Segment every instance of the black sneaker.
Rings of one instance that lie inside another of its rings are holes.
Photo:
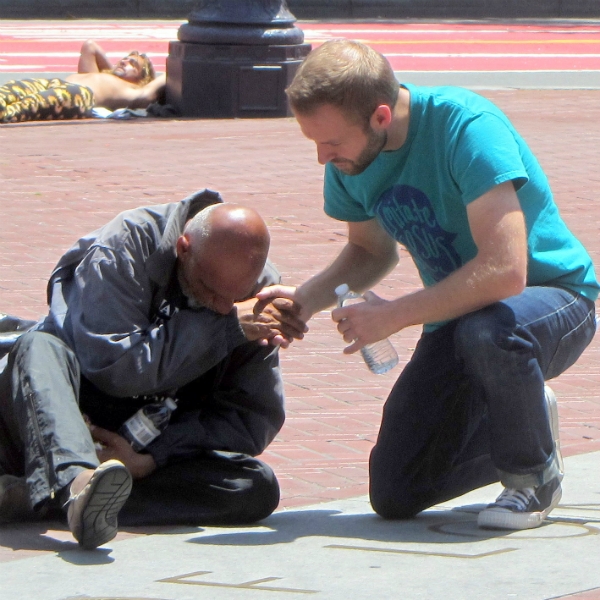
[[[478,516],[478,526],[482,528],[518,530],[535,528],[541,526],[548,515],[559,503],[562,493],[560,477],[557,476],[545,484],[534,488],[526,488],[518,490],[507,488],[499,495],[495,502],[480,512]]]

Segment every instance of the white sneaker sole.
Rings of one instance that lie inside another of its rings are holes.
[[[553,440],[555,444],[557,462],[561,475],[561,480],[564,473],[564,464],[561,451],[559,432],[559,422],[557,402],[556,397],[552,389],[547,385],[544,387],[546,402],[548,409]]]

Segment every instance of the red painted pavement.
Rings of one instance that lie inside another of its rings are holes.
[[[307,41],[315,46],[330,38],[348,37],[368,43],[387,56],[396,70],[409,71],[573,71],[600,70],[600,25],[532,25],[490,24],[331,23],[299,22]],[[46,21],[5,21],[0,24],[0,72],[69,72],[75,70],[81,41],[94,38],[106,49],[112,58],[117,58],[136,48],[148,52],[159,70],[164,70],[169,41],[177,39],[177,30],[182,21],[105,22],[97,21],[50,22]]]

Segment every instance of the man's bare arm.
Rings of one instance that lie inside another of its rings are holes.
[[[142,87],[138,87],[132,91],[134,91],[133,97],[127,107],[132,108],[146,108],[149,104],[158,100],[159,94],[166,84],[166,74],[163,73],[156,76],[156,78],[144,86]]]
[[[294,300],[301,308],[299,316],[305,323],[316,313],[332,306],[336,303],[335,288],[342,283],[346,283],[355,291],[362,292],[373,286],[392,270],[398,261],[397,242],[386,233],[375,219],[367,221],[348,223],[348,242],[332,264],[297,288],[280,285],[276,285],[265,288],[257,294],[258,299],[265,300],[280,297]]]
[[[338,329],[347,342],[353,342],[345,351],[349,353],[354,352],[366,344],[379,340],[412,325],[450,320],[509,297],[520,293],[526,285],[527,271],[527,233],[524,216],[511,181],[497,186],[467,206],[467,213],[474,241],[478,249],[476,256],[450,275],[434,285],[390,301],[381,300],[373,295],[368,298],[373,301],[336,309],[332,313],[333,320],[338,322]]]
[[[106,54],[99,44],[98,44],[92,40],[88,40],[83,43],[80,53],[80,56],[78,64],[78,73],[96,73],[112,69],[113,67]]]

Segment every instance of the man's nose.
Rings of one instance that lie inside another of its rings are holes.
[[[317,152],[318,160],[319,164],[324,165],[329,162],[334,158],[335,154],[332,150],[325,147],[321,147],[317,146]]]

